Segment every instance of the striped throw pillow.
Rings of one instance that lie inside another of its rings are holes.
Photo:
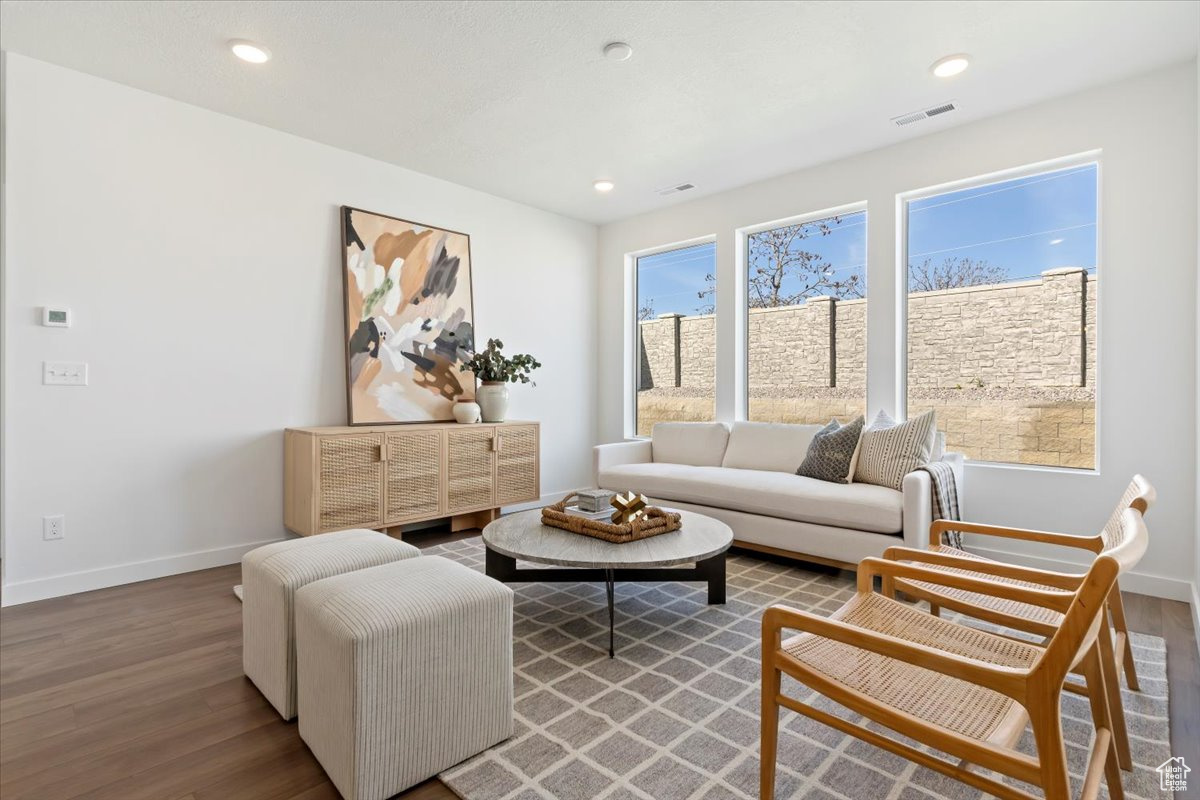
[[[854,481],[885,486],[901,491],[904,476],[930,461],[936,434],[936,421],[934,411],[929,411],[903,423],[897,424],[882,410],[872,423],[862,434]]]

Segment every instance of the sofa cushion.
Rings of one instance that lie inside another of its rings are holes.
[[[616,490],[631,489],[663,501],[678,501],[824,525],[887,534],[902,531],[903,495],[899,491],[871,484],[834,484],[783,472],[657,463],[616,465],[603,470],[598,475],[601,488]]]
[[[822,426],[757,422],[734,422],[729,435],[729,440],[721,466],[729,468],[775,471],[793,473],[803,461],[814,436]]]
[[[652,429],[652,457],[654,462],[699,466],[719,466],[724,456],[729,436],[729,429],[724,423],[678,422],[655,423]]]

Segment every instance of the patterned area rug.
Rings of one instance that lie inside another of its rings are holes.
[[[438,776],[465,800],[624,800],[757,799],[759,716],[759,627],[762,608],[778,602],[828,615],[853,594],[853,585],[844,578],[733,554],[728,560],[728,603],[708,607],[703,583],[617,584],[617,658],[607,658],[607,615],[602,584],[515,584],[514,642],[516,733],[512,738]],[[776,797],[855,800],[972,800],[984,797],[979,791],[788,711],[783,712]],[[1154,768],[1169,758],[1165,645],[1161,638],[1133,635],[1142,693],[1124,692],[1135,762],[1134,773],[1124,773],[1127,796],[1149,800],[1164,799]],[[1063,705],[1070,766],[1077,779],[1083,772],[1092,730],[1086,699],[1066,694]],[[426,549],[483,571],[484,548],[477,538]],[[791,681],[784,688],[793,697],[808,699],[812,693]],[[854,715],[822,699],[817,705],[851,719]],[[1022,747],[1032,753],[1032,740],[1027,730]]]

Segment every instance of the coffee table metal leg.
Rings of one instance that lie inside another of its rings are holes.
[[[609,652],[610,658],[615,658],[614,635],[614,619],[615,615],[614,604],[614,570],[610,568],[605,570],[605,577],[606,593],[610,627],[610,643]]]
[[[697,570],[707,582],[708,598],[708,604],[726,604],[726,554],[723,552],[715,556],[697,563]]]

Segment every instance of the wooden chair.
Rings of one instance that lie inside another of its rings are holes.
[[[1081,584],[1081,575],[1023,568],[1004,564],[941,544],[942,533],[951,530],[1079,548],[1103,555],[1123,542],[1122,513],[1130,507],[1144,514],[1157,498],[1153,487],[1142,475],[1135,475],[1102,531],[1094,537],[940,520],[931,525],[929,549],[923,550],[901,547],[888,548],[882,556],[886,559],[920,564],[928,569],[1025,587],[1046,587],[1074,590]],[[883,594],[894,598],[896,589],[914,598],[926,600],[935,614],[943,607],[965,615],[1048,638],[1061,626],[1062,616],[1058,611],[981,592],[976,592],[915,580],[885,577],[882,582]],[[1138,685],[1129,633],[1118,582],[1106,602],[1116,634],[1111,634],[1107,625],[1100,631],[1098,642],[1103,658],[1106,686],[1113,715],[1113,731],[1122,769],[1132,769],[1132,759],[1120,691],[1119,672],[1122,661],[1128,686],[1137,691]],[[993,565],[988,575],[979,571],[979,564]],[[1081,691],[1080,687],[1068,683],[1068,690]]]
[[[1138,561],[1149,540],[1140,512],[1129,508],[1121,517],[1121,543],[1097,559],[1075,590],[1002,584],[913,564],[869,558],[859,564],[857,595],[828,618],[776,605],[763,614],[762,668],[761,799],[773,800],[780,705],[1006,800],[1029,800],[1037,796],[970,769],[975,765],[1040,787],[1047,800],[1066,800],[1070,792],[1060,709],[1061,694],[1067,673],[1075,666],[1084,674],[1096,732],[1084,779],[1083,798],[1096,798],[1103,777],[1113,800],[1123,798],[1098,644],[1105,602],[1123,565]],[[957,624],[872,592],[874,576],[914,580],[984,593],[1053,610],[1062,615],[1061,624],[1044,648]],[[876,723],[958,760],[949,760],[782,694],[783,673]],[[1027,723],[1031,723],[1038,756],[1021,754],[1014,746]],[[801,632],[784,640],[783,629]]]

